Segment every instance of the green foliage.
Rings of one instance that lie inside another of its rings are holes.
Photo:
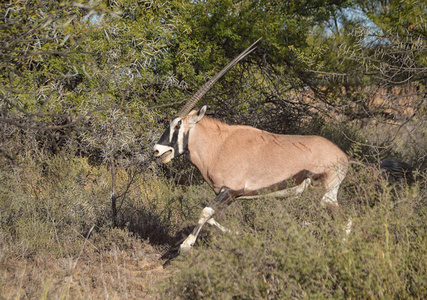
[[[13,246],[22,244],[22,248],[14,249],[15,255],[32,256],[42,253],[53,253],[60,256],[65,252],[69,255],[76,255],[86,235],[92,231],[110,235],[109,231],[112,226],[110,197],[111,193],[112,178],[109,170],[103,166],[91,166],[88,159],[69,156],[59,156],[49,157],[40,153],[35,160],[29,155],[20,159],[20,165],[0,173],[0,224],[1,236],[9,238]],[[165,180],[155,179],[149,174],[134,173],[128,170],[117,172],[115,186],[119,194],[118,217],[118,226],[126,229],[143,239],[148,239],[155,244],[173,244],[181,237],[179,233],[188,221],[193,220],[198,216],[200,210],[214,195],[207,185],[184,188],[177,187]]]
[[[367,14],[371,21],[375,23],[383,33],[385,33],[391,30],[396,33],[405,35],[409,33],[415,28],[416,34],[422,33],[426,29],[419,25],[423,23],[422,16],[427,7],[425,2],[419,1],[399,1],[394,0],[381,3],[378,1],[356,1],[361,10]]]
[[[407,83],[414,82],[422,95],[425,61],[422,49],[425,38],[423,20],[415,19],[424,6],[417,2],[399,3],[391,1],[382,5],[380,10],[375,9],[375,0],[365,4],[354,1],[288,1],[282,4],[275,1],[146,1],[124,0],[120,1],[46,3],[42,1],[19,1],[1,6],[3,46],[0,77],[1,121],[7,128],[1,137],[2,149],[10,158],[24,148],[18,144],[27,144],[56,153],[71,150],[64,145],[77,145],[83,140],[97,140],[95,149],[71,147],[72,151],[93,155],[111,151],[103,148],[107,141],[100,142],[99,127],[90,127],[113,117],[107,110],[119,108],[123,113],[139,119],[138,125],[145,129],[156,127],[161,116],[173,116],[179,104],[238,53],[255,40],[262,39],[256,52],[229,72],[202,100],[209,105],[213,114],[225,120],[253,125],[281,133],[296,133],[302,119],[328,113],[318,108],[320,102],[350,118],[358,118],[360,109],[364,109],[370,98],[359,87],[379,83],[395,82],[399,77]],[[389,24],[372,44],[362,42],[371,33],[365,30],[371,22]],[[360,9],[364,14],[364,22],[350,17],[346,9]],[[155,130],[140,139],[140,143],[147,147]],[[412,24],[403,39],[399,29],[402,24]],[[305,94],[307,89],[313,92],[314,102],[307,102]],[[422,106],[424,97],[420,95],[416,105]],[[113,151],[116,159],[121,159],[118,148]],[[108,162],[102,155],[95,160]],[[402,55],[392,56],[397,49]],[[403,8],[398,16],[393,12]],[[389,16],[400,20],[397,24]],[[409,42],[412,48],[404,49]],[[15,143],[8,143],[12,136]],[[83,122],[92,116],[91,122]],[[151,108],[160,108],[155,113]]]
[[[425,176],[419,176],[415,185],[402,187],[391,185],[373,169],[358,166],[351,168],[338,197],[345,214],[353,220],[353,231],[347,238],[342,230],[346,222],[340,219],[333,220],[325,208],[318,205],[322,192],[321,187],[313,187],[297,199],[266,199],[257,201],[235,202],[217,217],[218,221],[239,234],[225,234],[206,225],[192,252],[174,259],[166,269],[168,279],[161,285],[150,286],[159,297],[184,298],[344,298],[424,298],[426,294],[425,278],[427,197]],[[49,156],[38,153],[21,157],[18,165],[0,172],[0,266],[8,272],[2,274],[2,284],[15,296],[21,289],[13,278],[13,261],[25,259],[29,266],[16,273],[28,275],[28,285],[22,289],[32,296],[45,290],[50,298],[68,289],[69,277],[83,284],[83,278],[92,278],[90,286],[103,285],[93,274],[105,274],[107,262],[101,258],[117,252],[130,251],[134,260],[122,268],[114,267],[114,273],[135,266],[135,274],[118,273],[129,282],[147,278],[140,264],[146,260],[153,261],[140,247],[147,249],[149,243],[158,247],[155,258],[176,246],[191,230],[201,210],[214,196],[207,185],[178,186],[158,177],[145,168],[144,173],[120,170],[116,173],[116,188],[119,194],[118,203],[117,227],[112,227],[110,195],[112,183],[111,170],[102,165],[92,166],[87,158],[68,156]],[[46,274],[41,261],[56,261],[45,268],[58,276],[51,279],[54,285],[31,274]],[[325,134],[337,137],[340,131],[330,125],[323,128]],[[98,290],[86,287],[79,291],[84,295],[95,295]],[[101,259],[100,271],[83,270],[77,266],[98,266]],[[133,286],[122,287],[121,293],[133,293]],[[114,284],[108,287],[110,291],[118,286]],[[71,267],[57,267],[66,264]]]
[[[360,192],[340,196],[340,202],[354,222],[353,231],[347,238],[343,230],[343,221],[331,220],[325,209],[319,207],[317,191],[309,191],[300,198],[283,200],[267,199],[258,202],[234,203],[224,221],[224,225],[239,232],[235,235],[213,232],[211,238],[200,241],[190,254],[181,256],[174,264],[179,270],[165,285],[162,297],[199,299],[203,298],[242,299],[334,298],[425,298],[427,289],[425,283],[426,234],[426,195],[417,186],[410,190],[398,192],[398,201],[391,200],[384,182],[377,187],[372,181],[363,183],[364,188],[384,189],[381,202],[371,208],[354,206],[354,199]],[[363,172],[355,176],[364,176]]]
[[[393,188],[375,170],[358,165],[351,170],[339,197],[346,213],[352,216],[355,225],[353,233],[343,242],[343,221],[333,220],[317,202],[320,191],[316,189],[295,201],[273,200],[233,204],[220,222],[240,232],[236,237],[207,229],[191,255],[178,258],[171,268],[178,270],[160,292],[165,298],[425,298],[426,216],[425,174],[427,141],[425,127],[426,25],[424,18],[425,4],[421,1],[332,1],[316,0],[294,1],[249,0],[177,1],[16,1],[0,5],[0,218],[0,270],[0,293],[12,286],[17,292],[5,296],[35,298],[65,298],[77,289],[82,297],[113,298],[131,290],[118,277],[116,294],[108,295],[111,282],[92,273],[103,274],[103,259],[99,269],[79,275],[75,266],[86,250],[90,266],[99,264],[98,257],[128,250],[135,260],[122,266],[140,268],[138,257],[149,257],[135,249],[154,244],[158,255],[173,247],[189,232],[202,207],[214,197],[212,191],[197,178],[197,172],[181,159],[164,167],[151,160],[151,146],[163,129],[163,119],[174,115],[186,99],[228,62],[255,40],[261,38],[257,50],[233,68],[202,99],[214,116],[231,123],[247,124],[279,133],[322,135],[333,141],[353,157],[376,163],[382,158],[393,156],[419,167],[421,172],[412,187]],[[72,261],[55,283],[62,288],[52,292],[54,277],[39,278],[25,287],[12,270],[22,270],[22,276],[42,274],[40,262],[49,258]],[[126,279],[153,278],[138,269]],[[13,266],[22,259],[34,268],[30,270]],[[64,279],[73,277],[78,283],[79,289]],[[101,292],[87,293],[97,282]],[[384,100],[378,107],[371,103],[379,97]]]
[[[65,248],[69,254],[76,254],[82,241],[81,236],[88,232],[92,225],[102,224],[108,221],[109,209],[104,200],[108,193],[109,185],[104,185],[88,188],[91,181],[89,174],[94,171],[93,176],[98,177],[102,172],[93,169],[88,165],[87,160],[69,157],[65,158],[56,157],[49,159],[41,155],[36,161],[30,158],[23,160],[23,165],[8,171],[2,171],[2,191],[0,202],[1,210],[0,217],[2,234],[9,235],[16,245],[22,243],[22,249],[14,249],[24,255],[34,255],[40,252],[49,251],[62,255]]]

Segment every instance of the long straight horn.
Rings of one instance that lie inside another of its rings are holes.
[[[256,48],[255,45],[260,39],[256,41],[240,54],[235,58],[218,73],[201,87],[189,100],[177,115],[181,118],[183,118],[188,115],[188,114],[205,93],[216,83],[218,79],[222,77],[227,71],[242,59]]]

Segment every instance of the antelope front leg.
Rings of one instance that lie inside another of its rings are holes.
[[[223,188],[216,198],[212,201],[210,205],[204,208],[199,218],[198,224],[196,226],[193,231],[180,246],[180,252],[183,253],[189,251],[194,244],[200,231],[205,223],[212,217],[215,212],[214,208],[221,205],[225,203],[232,198],[231,193],[229,189]]]
[[[206,222],[209,224],[213,226],[215,226],[220,230],[223,232],[226,232],[231,233],[233,232],[229,229],[225,227],[220,224],[215,220],[213,219],[215,218],[211,218]]]

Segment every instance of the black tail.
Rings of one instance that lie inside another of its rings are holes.
[[[391,158],[387,158],[389,159],[385,159],[380,163],[379,168],[385,171],[385,172],[390,179],[399,180],[404,179],[407,183],[411,183],[415,181],[414,174],[412,173],[416,170],[415,169],[414,167],[404,162]]]

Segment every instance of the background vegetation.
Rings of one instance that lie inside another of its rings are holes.
[[[124,0],[102,1],[37,1],[15,0],[0,4],[0,294],[4,298],[240,298],[426,298],[427,294],[427,202],[425,169],[427,165],[426,87],[427,69],[427,6],[421,1],[325,1],[317,0],[295,1],[148,1]],[[227,236],[207,227],[191,254],[173,258],[176,246],[189,233],[201,209],[214,195],[193,168],[183,158],[163,166],[151,158],[152,146],[162,133],[168,118],[173,116],[185,100],[230,60],[259,37],[260,42],[256,51],[226,74],[200,102],[209,106],[208,113],[228,123],[246,124],[279,133],[318,134],[331,139],[350,155],[374,166],[387,156],[402,160],[416,167],[414,182],[407,186],[405,180],[392,183],[374,167],[355,166],[344,182],[339,198],[341,206],[354,222],[354,232],[343,242],[342,225],[318,205],[320,191],[313,188],[296,201],[268,199],[256,202],[235,203],[220,216],[221,222],[241,234]]]

